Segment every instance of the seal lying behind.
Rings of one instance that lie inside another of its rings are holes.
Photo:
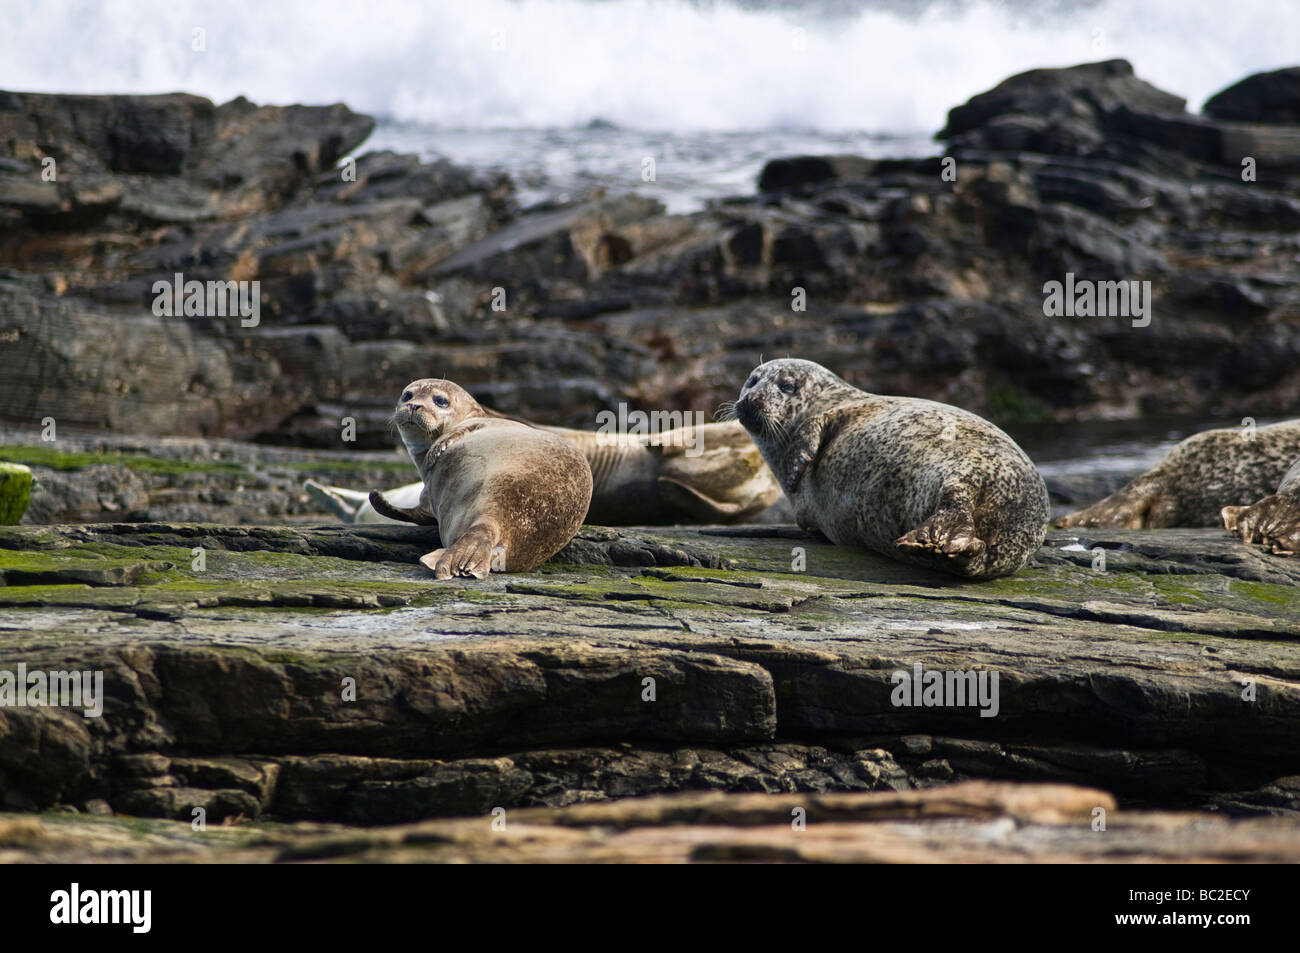
[[[874,395],[861,391],[814,362],[787,359],[767,362],[756,368],[742,389],[733,411],[759,447],[791,501],[801,527],[821,532],[835,544],[859,546],[905,562],[977,580],[1016,572],[1042,544],[1050,509],[1044,481],[1030,460],[1011,438],[983,418],[951,406],[926,400]]]
[[[768,508],[780,497],[781,490],[747,433],[739,423],[732,421],[664,431],[656,434],[609,434],[555,427],[537,427],[567,440],[582,452],[593,471],[594,487],[586,522],[607,525],[669,525],[685,523],[741,523]],[[370,505],[368,494],[339,487],[327,486],[308,480],[303,486],[318,503],[347,523],[369,523],[387,521]],[[414,483],[383,492],[387,502],[402,509],[417,506],[424,484]],[[510,419],[488,408],[482,408],[487,416]]]
[[[565,440],[519,422],[488,416],[470,395],[453,382],[437,379],[420,379],[409,384],[401,396],[393,418],[403,442],[423,481],[423,491],[416,507],[395,508],[376,491],[369,496],[376,511],[391,518],[438,526],[443,546],[420,559],[437,577],[468,576],[481,579],[491,571],[531,571],[571,541],[584,519],[592,492],[592,473],[583,455]]]
[[[1223,428],[1201,432],[1182,441],[1156,466],[1111,495],[1092,506],[1056,520],[1059,527],[1158,528],[1220,526],[1222,509],[1248,504],[1274,493],[1289,466],[1300,457],[1300,419],[1274,424],[1249,431],[1238,428]]]

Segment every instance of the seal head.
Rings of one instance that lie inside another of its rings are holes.
[[[458,424],[467,419],[489,417],[469,393],[451,381],[439,379],[421,379],[412,382],[404,389],[391,420],[396,427],[406,449],[416,467],[420,467],[425,455]]]
[[[735,415],[773,468],[787,493],[795,491],[811,458],[808,443],[796,438],[802,424],[814,415],[850,405],[864,394],[819,364],[805,360],[783,359],[764,363],[754,370],[743,386],[734,409]]]

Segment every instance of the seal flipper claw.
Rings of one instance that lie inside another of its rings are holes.
[[[978,536],[972,519],[965,513],[940,512],[926,520],[922,525],[898,538],[894,544],[903,550],[917,553],[928,552],[945,558],[960,566],[968,566],[983,555],[987,549],[985,541]]]
[[[1259,544],[1276,556],[1300,556],[1300,488],[1280,492],[1264,498],[1249,507],[1224,507],[1221,514],[1227,531],[1236,533],[1245,543]]]
[[[497,543],[497,536],[488,525],[475,524],[449,546],[427,554],[420,559],[421,563],[433,570],[436,578],[469,577],[481,579],[487,576],[493,567],[493,555],[497,552],[498,566],[504,567],[504,548]]]

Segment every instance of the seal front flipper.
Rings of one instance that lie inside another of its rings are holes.
[[[379,491],[370,491],[369,500],[371,505],[377,513],[391,519],[423,525],[437,525],[437,519],[429,510],[423,496],[418,507],[411,508],[397,507],[389,503]]]
[[[982,567],[976,565],[986,553],[987,542],[978,535],[970,496],[963,486],[950,486],[941,493],[937,509],[919,526],[895,540],[893,544],[902,551],[918,555],[929,553],[950,564],[949,568],[961,574],[977,574]]]
[[[895,545],[902,550],[916,553],[929,552],[951,561],[956,566],[965,568],[970,566],[985,553],[987,543],[976,534],[974,523],[969,514],[959,511],[939,512],[928,519],[920,526],[895,540]]]
[[[425,467],[432,469],[439,459],[460,440],[466,436],[482,430],[485,426],[482,421],[463,425],[431,447],[426,456]]]
[[[836,408],[813,416],[802,422],[791,436],[782,455],[781,482],[788,496],[797,490],[803,476],[837,434],[847,416],[851,415],[851,408]]]
[[[436,578],[445,579],[453,576],[483,578],[493,569],[505,571],[505,548],[497,543],[499,534],[487,523],[478,523],[471,527],[451,545],[431,552],[421,557],[420,562],[433,571]]]
[[[1086,509],[1058,518],[1055,523],[1056,528],[1084,527],[1136,529],[1149,528],[1160,528],[1175,524],[1172,515],[1172,501],[1166,497],[1154,486],[1134,482]]]

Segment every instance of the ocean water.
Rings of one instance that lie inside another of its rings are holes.
[[[425,123],[382,120],[366,147],[416,153],[426,158],[442,156],[477,169],[502,171],[512,176],[521,207],[548,201],[566,201],[601,187],[611,194],[632,192],[658,199],[673,214],[696,211],[712,200],[755,193],[758,175],[767,159],[775,156],[845,153],[875,157],[933,155],[938,147],[929,136],[771,129],[744,132],[700,130],[660,131],[618,127],[603,121],[579,127],[481,129],[440,127]]]
[[[1118,57],[1129,58],[1143,78],[1187,98],[1195,110],[1207,96],[1251,72],[1300,62],[1300,0],[766,0],[282,0],[228,0],[0,0],[0,89],[91,93],[189,91],[221,101],[243,94],[257,103],[346,103],[381,119],[368,148],[396,148],[511,172],[525,202],[574,194],[595,185],[656,195],[674,211],[689,211],[711,198],[751,192],[764,159],[788,154],[847,152],[876,156],[929,154],[949,108],[1020,70]],[[655,158],[655,182],[642,180],[645,157]]]

